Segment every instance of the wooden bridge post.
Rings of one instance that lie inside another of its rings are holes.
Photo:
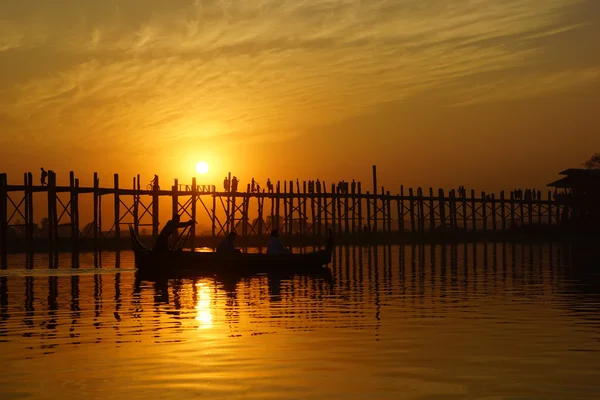
[[[294,188],[294,183],[291,179],[289,182],[288,212],[289,216],[288,221],[288,234],[292,236],[295,232],[294,231],[294,219],[295,221],[294,214],[294,202],[297,192]]]
[[[525,221],[524,212],[524,203],[523,196],[521,196],[519,200],[520,221],[520,225],[521,227],[523,226]]]
[[[25,210],[24,214],[25,220],[24,222],[25,226],[25,230],[26,252],[29,254],[33,252],[34,231],[33,214],[33,203],[32,205],[33,196],[32,185],[33,185],[31,173],[24,173],[24,204]]]
[[[119,180],[119,176],[115,172],[114,177],[114,229],[115,245],[117,251],[121,249],[120,236],[120,201]]]
[[[79,189],[80,185],[78,177],[75,180],[75,194],[73,200],[75,204],[72,215],[72,218],[74,218],[75,234],[75,238],[72,249],[72,268],[79,268],[80,241],[80,230],[79,207]]]
[[[357,231],[356,227],[359,198],[357,194],[356,188],[355,184],[353,192],[351,189],[351,201],[352,207],[351,205],[352,214],[351,218],[349,222],[351,225],[351,231],[354,235]]]
[[[232,198],[231,196],[232,192],[231,177],[231,172],[228,172],[228,176],[229,188],[226,192],[226,204],[227,204],[226,208],[225,229],[226,230],[225,234],[232,231],[231,230],[230,221],[231,221],[230,217],[231,207]]]
[[[212,196],[212,200],[211,219],[211,236],[214,238],[216,235],[216,200],[217,196],[215,191]]]
[[[78,207],[78,180],[75,179],[73,171],[70,171],[70,209],[71,227],[71,231],[72,253],[79,253],[79,225],[78,216],[79,212]]]
[[[497,229],[497,220],[496,203],[495,194],[491,193],[491,203],[492,223],[492,232],[496,233]]]
[[[342,213],[343,215],[343,194],[342,192],[338,192],[336,196],[336,202],[335,200],[337,212],[337,234],[341,234],[343,230],[342,228],[343,222]],[[334,218],[336,218],[336,215],[334,215]]]
[[[449,221],[449,225],[451,229],[455,229],[456,227],[456,210],[455,203],[456,205],[455,196],[455,189],[450,189],[448,193],[447,208],[447,216]]]
[[[353,213],[352,220],[353,222],[354,218],[354,209],[353,204],[351,208],[350,205],[350,199],[349,194],[345,189],[344,194],[344,228],[345,233],[349,233],[351,231],[350,226],[350,222],[349,213],[351,212]],[[354,194],[352,194],[352,202],[354,202]]]
[[[308,216],[307,211],[307,203],[308,199],[307,194],[307,182],[303,180],[303,194],[302,199],[303,199],[302,203],[303,215],[301,223],[301,230],[303,235],[307,234],[307,220]]]
[[[446,225],[446,214],[445,205],[444,190],[441,188],[438,189],[439,205],[440,225],[443,227],[447,226]]]
[[[387,234],[391,233],[392,226],[391,209],[391,196],[390,191],[386,191],[387,200],[386,198],[387,210]]]
[[[250,197],[251,196],[247,195],[242,198],[242,233],[243,237],[248,235],[249,215],[248,217],[249,205]]]
[[[30,171],[28,174],[29,197],[29,211],[30,233],[31,244],[30,247],[30,253],[33,253],[35,249],[35,229],[36,225],[34,221],[34,215],[33,190],[34,185],[33,180],[33,175]]]
[[[8,231],[7,222],[8,217],[7,212],[7,198],[8,194],[7,187],[7,174],[3,172],[0,176],[0,269],[7,269],[8,240],[7,235]]]
[[[265,198],[263,195],[259,194],[257,198],[258,206],[258,220],[257,235],[262,237],[263,235],[263,230],[264,202]]]
[[[471,196],[472,216],[472,228],[473,232],[477,232],[477,211],[475,195],[475,192],[472,188],[471,192]]]
[[[270,196],[269,194],[270,200],[270,211],[271,223],[269,227],[271,230],[274,229],[275,225],[274,218],[275,220],[275,204],[276,200],[274,196],[273,191],[272,190]]]
[[[462,210],[463,216],[463,232],[466,233],[468,232],[468,223],[467,208],[466,193],[466,189],[462,188],[461,193]]]
[[[372,165],[373,181],[373,228],[372,232],[377,232],[378,228],[378,224],[377,221],[378,217],[378,213],[377,208],[378,208],[377,195],[378,191],[377,188],[377,176],[376,165]]]
[[[435,211],[434,196],[433,189],[431,186],[429,189],[429,229],[431,232],[435,231]]]
[[[314,207],[316,206],[315,201],[316,203],[314,184],[313,186],[313,190],[311,194],[309,194],[310,199],[311,203],[311,227],[312,237],[317,236],[317,217],[316,213],[318,209],[318,208]],[[320,231],[319,234],[320,236]]]
[[[152,187],[152,233],[154,240],[158,236],[159,232],[159,197],[158,193],[159,187],[159,178],[160,177],[156,176],[156,183]]]
[[[506,231],[506,227],[505,202],[505,192],[501,190],[500,195],[500,209],[501,223],[501,227],[502,231]]]
[[[483,232],[487,234],[487,209],[486,194],[482,190],[481,195],[481,206],[482,214]]]
[[[191,218],[194,222],[190,228],[190,244],[192,251],[195,249],[196,229],[197,208],[198,192],[198,187],[196,181],[196,177],[192,177],[191,204]]]
[[[170,219],[174,217],[175,215],[179,215],[179,205],[178,192],[179,188],[178,179],[174,178],[174,183],[171,189],[171,196],[172,204],[171,217]],[[172,238],[178,238],[179,236],[179,229],[175,228],[171,237]],[[183,217],[183,212],[181,216],[179,217]],[[173,241],[169,242],[173,243]]]
[[[336,232],[337,225],[336,216],[336,210],[335,203],[337,195],[335,188],[335,184],[332,183],[331,188],[331,214],[330,212],[331,218],[331,228],[333,232]]]
[[[415,201],[413,188],[409,188],[409,211],[410,215],[411,233],[412,234],[416,233],[415,222],[415,214],[414,205]]]
[[[321,237],[322,233],[322,223],[323,225],[322,218],[322,209],[323,199],[322,194],[324,185],[321,185],[321,182],[317,182],[316,184],[315,182],[315,188],[317,193],[316,196],[316,219],[317,227],[316,225],[317,232],[317,236]]]
[[[402,200],[401,202],[401,197],[398,193],[398,195],[396,195],[397,217],[397,232],[400,234],[402,230],[401,225],[402,213],[401,208]]]
[[[400,191],[399,206],[398,204],[399,210],[399,231],[403,233],[404,233],[405,227],[404,215],[405,211],[404,198],[404,187],[402,184],[400,187]]]
[[[279,230],[280,230],[280,199],[281,195],[280,188],[280,181],[278,181],[276,187],[276,198],[275,211],[275,215],[272,221],[273,226],[272,228]]]
[[[230,214],[228,217],[229,223],[229,227],[228,232],[233,232],[235,229],[235,218],[236,214],[237,196],[237,192],[233,192],[231,195],[231,203]]]
[[[52,171],[48,171],[48,179],[47,183],[48,193],[47,191],[48,199],[48,225],[49,253],[54,254],[56,249],[58,229],[56,202],[56,174]]]
[[[93,231],[94,251],[97,252],[99,248],[98,237],[99,239],[99,226],[100,228],[99,219],[99,184],[98,173],[94,171],[93,180]]]
[[[511,227],[514,227],[515,225],[515,193],[516,192],[512,191],[510,193],[510,211]]]
[[[133,199],[133,224],[136,235],[139,235],[139,196],[140,198],[139,191],[139,174],[136,179],[136,177],[133,178],[133,192],[134,190]]]
[[[283,204],[284,208],[283,213],[284,223],[283,232],[286,236],[290,234],[289,225],[288,204],[289,198],[288,200],[289,192],[287,186],[288,182],[286,179],[284,182]]]
[[[533,224],[533,191],[531,191],[528,200],[527,209],[528,207],[528,224],[531,225]]]
[[[418,201],[419,224],[418,224],[420,233],[424,233],[425,229],[425,225],[424,204],[424,200],[423,191],[421,187],[420,186],[417,190],[419,198]]]
[[[368,233],[372,232],[371,225],[371,202],[370,193],[368,190],[366,193],[366,213],[367,211],[366,219],[367,229]]]
[[[98,198],[98,230],[100,237],[104,238],[104,236],[102,234],[102,195],[99,195]]]
[[[451,195],[451,213],[452,229],[457,230],[458,226],[458,211],[457,203],[456,190],[452,188]]]
[[[362,233],[363,221],[363,215],[362,208],[363,200],[361,182],[357,182],[357,189],[358,211],[357,215],[358,221],[358,233]]]
[[[541,191],[539,196],[536,197],[537,201],[537,208],[538,224],[541,225],[542,223],[543,214],[542,210],[542,206]]]

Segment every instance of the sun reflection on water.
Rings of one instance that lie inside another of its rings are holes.
[[[195,307],[196,311],[196,319],[199,323],[198,329],[207,329],[213,327],[213,318],[211,310],[210,302],[211,298],[210,288],[207,284],[203,282],[198,282],[196,286],[198,293],[198,302]]]

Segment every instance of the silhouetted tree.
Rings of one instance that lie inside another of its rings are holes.
[[[594,153],[583,165],[588,169],[600,169],[600,153]]]

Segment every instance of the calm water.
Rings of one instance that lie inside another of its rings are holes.
[[[79,270],[72,270],[70,255],[61,256],[57,270],[48,268],[48,258],[36,257],[33,269],[26,269],[24,257],[14,256],[8,271],[0,271],[0,363],[0,398],[5,399],[100,399],[149,398],[158,399],[207,398],[306,399],[600,399],[600,265],[597,260],[586,261],[556,245],[480,245],[452,246],[414,246],[338,249],[332,269],[333,280],[300,276],[281,281],[265,276],[226,282],[210,279],[136,283],[132,253],[103,254],[98,268],[94,268],[94,255],[81,254]]]

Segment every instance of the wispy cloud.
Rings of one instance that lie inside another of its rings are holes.
[[[185,7],[161,1],[148,1],[140,17],[116,1],[103,3],[101,11],[79,5],[69,22],[57,14],[53,20],[36,25],[32,16],[0,25],[0,56],[10,60],[10,52],[23,52],[39,67],[17,82],[3,82],[1,105],[8,117],[19,122],[29,133],[51,130],[55,142],[74,145],[73,135],[97,135],[98,144],[120,141],[124,144],[153,136],[157,146],[176,140],[224,136],[249,141],[286,139],[314,126],[354,116],[385,102],[407,99],[428,90],[440,90],[461,104],[522,96],[523,91],[506,89],[523,83],[517,73],[475,86],[467,78],[483,74],[506,71],[534,64],[546,51],[534,40],[579,28],[585,21],[564,20],[564,16],[584,0],[412,0],[238,1],[216,0],[188,2]],[[529,77],[527,94],[558,86],[566,86],[598,77],[595,69],[570,72],[553,71]],[[53,69],[44,69],[45,57],[69,59]]]

